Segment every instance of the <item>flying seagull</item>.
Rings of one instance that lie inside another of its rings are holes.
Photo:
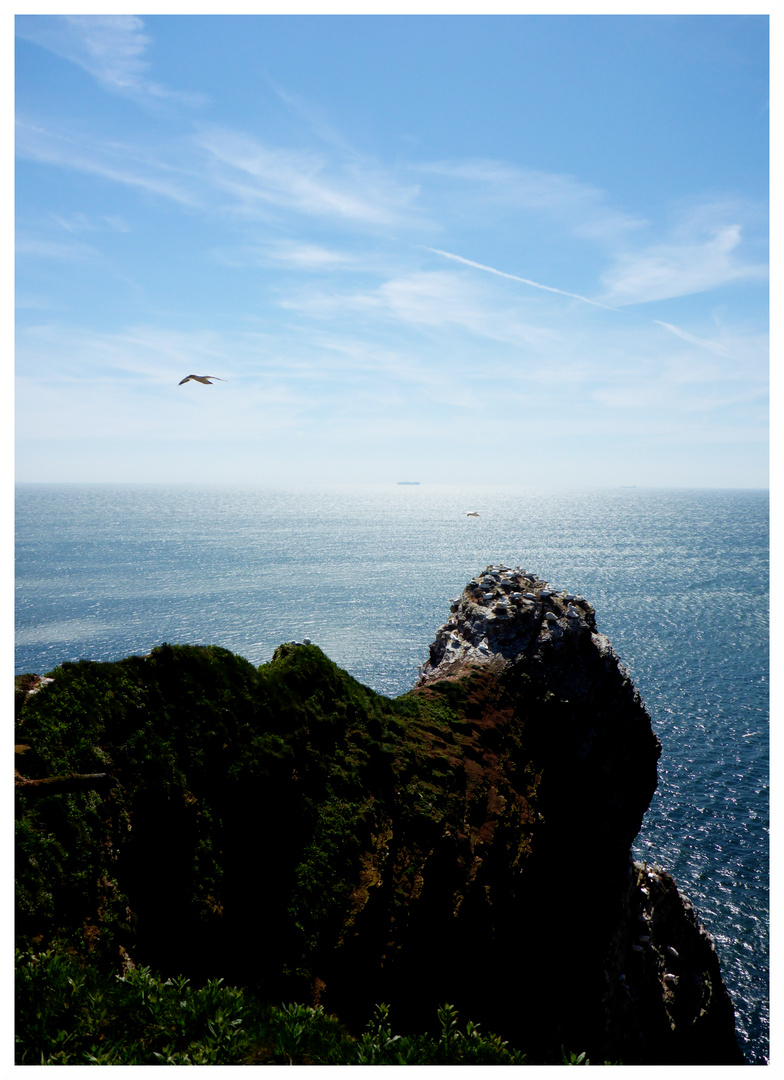
[[[210,380],[214,379],[218,379],[218,381],[228,381],[215,376],[205,376],[192,374],[181,380],[178,385],[182,385],[190,380],[194,380],[207,385],[212,385]]]
[[[466,516],[476,516],[476,517],[480,516],[478,512],[468,512],[467,511]]]

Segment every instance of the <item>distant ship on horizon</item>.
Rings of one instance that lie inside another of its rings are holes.
[[[397,486],[417,486],[421,483],[418,481],[399,481]]]

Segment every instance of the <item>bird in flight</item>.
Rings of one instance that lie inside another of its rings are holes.
[[[468,512],[467,511],[466,516],[474,516],[478,517],[480,516],[479,512]]]
[[[215,379],[219,381],[228,381],[215,376],[205,376],[192,374],[181,380],[178,385],[182,385],[190,380],[194,380],[207,385],[212,385],[210,380]]]

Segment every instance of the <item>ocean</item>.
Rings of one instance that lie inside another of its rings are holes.
[[[714,940],[735,1006],[739,1039],[748,1064],[767,1064],[769,1051],[768,964],[769,783],[768,492],[759,490],[621,488],[551,492],[517,486],[405,485],[319,487],[303,483],[283,489],[186,485],[18,485],[16,500],[16,672],[46,673],[67,659],[116,660],[165,642],[219,644],[260,665],[281,642],[309,638],[361,682],[390,697],[410,689],[453,599],[480,568],[500,562],[534,571],[552,585],[583,594],[595,606],[598,628],[610,638],[646,703],[662,747],[658,787],[635,845],[635,855],[671,872]]]

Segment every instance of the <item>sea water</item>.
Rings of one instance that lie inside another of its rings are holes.
[[[762,490],[619,489],[571,491],[449,485],[302,486],[285,489],[152,485],[21,485],[17,490],[17,672],[45,673],[68,659],[116,660],[165,642],[219,644],[260,665],[280,643],[308,637],[361,682],[390,697],[409,690],[450,605],[471,577],[489,564],[502,562],[534,571],[552,585],[585,595],[595,607],[597,622],[631,672],[663,746],[658,786],[633,853],[671,872],[716,943],[724,978],[735,1003],[739,1039],[748,1064],[768,1062],[768,495]]]

